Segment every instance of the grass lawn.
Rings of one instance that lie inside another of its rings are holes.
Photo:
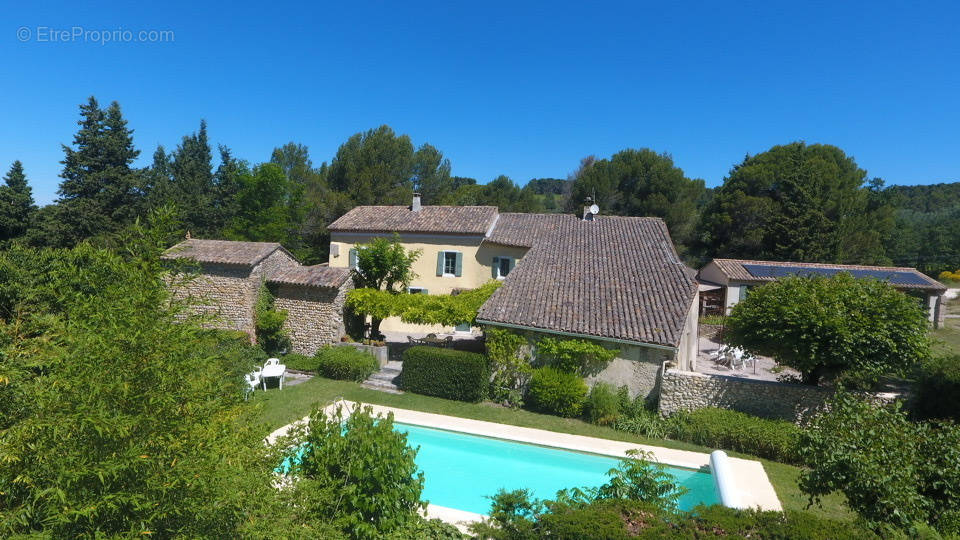
[[[709,453],[712,449],[677,441],[646,438],[573,419],[568,419],[521,410],[514,410],[487,403],[473,404],[407,393],[398,395],[366,389],[355,383],[315,377],[307,382],[278,391],[256,392],[251,400],[254,404],[261,405],[260,418],[265,424],[264,434],[307,415],[316,405],[324,405],[337,398],[360,402],[533,428],[593,437]],[[761,461],[785,509],[794,510],[806,510],[807,499],[797,485],[800,468],[733,452],[727,452],[731,455]],[[844,506],[842,496],[834,495],[823,499],[822,508],[812,507],[809,511],[824,517],[847,520],[853,519],[854,514]]]

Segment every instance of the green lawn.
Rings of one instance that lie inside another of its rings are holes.
[[[546,430],[692,451],[709,452],[713,449],[677,441],[645,438],[572,419],[567,419],[520,410],[512,410],[488,403],[472,404],[407,393],[399,395],[365,389],[358,384],[315,377],[307,382],[278,391],[256,392],[251,400],[256,405],[260,405],[260,418],[265,423],[264,434],[304,417],[317,405],[324,405],[337,398],[361,402]],[[785,509],[806,510],[807,499],[797,485],[800,468],[733,452],[728,452],[734,456],[754,459],[761,461]],[[812,507],[810,511],[825,517],[848,520],[855,515],[844,506],[842,496],[833,495],[824,499],[822,508]]]

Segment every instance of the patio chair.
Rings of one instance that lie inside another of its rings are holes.
[[[244,389],[244,399],[247,400],[250,394],[254,392],[256,388],[260,383],[260,371],[257,371],[245,374],[245,381],[247,385]]]
[[[452,346],[454,338],[451,336],[447,336],[441,341],[441,346],[446,348]]]
[[[269,358],[264,365],[265,366],[275,365],[279,365],[281,361],[277,358]]]

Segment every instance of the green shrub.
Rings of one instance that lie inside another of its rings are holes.
[[[838,392],[829,403],[829,411],[816,417],[809,428],[802,432],[800,444],[801,454],[810,467],[801,474],[800,488],[809,495],[812,502],[830,493],[840,492],[846,497],[848,506],[869,523],[886,523],[906,530],[918,523],[927,523],[945,535],[960,534],[960,455],[960,427],[950,423],[911,422],[899,403],[881,407],[870,401],[845,392]]]
[[[669,438],[709,447],[737,451],[785,463],[799,463],[798,440],[801,429],[790,422],[760,418],[743,413],[724,409],[707,408],[689,412],[681,412],[668,420]]]
[[[960,355],[938,357],[921,365],[918,371],[913,389],[913,398],[911,404],[912,411],[915,417],[921,419],[951,419],[960,423]]]
[[[585,409],[586,415],[590,422],[599,425],[610,425],[616,422],[620,414],[621,404],[621,400],[617,393],[612,385],[598,381],[591,389],[585,405]]]
[[[297,353],[290,353],[282,357],[281,361],[289,369],[307,372],[317,372],[319,367],[319,358],[316,356],[308,356]]]
[[[407,349],[403,355],[403,364],[400,378],[403,389],[414,393],[470,402],[480,401],[486,396],[489,379],[488,363],[485,357],[481,354],[427,346],[415,346]]]
[[[319,374],[328,378],[342,380],[363,381],[380,368],[377,360],[371,355],[358,350],[350,346],[327,346],[318,351],[316,355]]]
[[[498,540],[579,539],[636,540],[728,538],[735,539],[749,538],[791,540],[869,540],[881,537],[861,524],[823,518],[807,512],[792,511],[782,512],[732,509],[718,505],[707,507],[699,506],[688,512],[673,513],[651,503],[626,499],[601,499],[585,504],[532,500],[524,491],[502,492],[493,497],[494,508],[488,520],[470,526],[477,537]],[[883,538],[907,538],[895,531]]]
[[[583,379],[575,374],[561,371],[548,367],[535,369],[531,378],[528,393],[529,402],[535,410],[564,417],[576,417],[581,414],[587,393],[587,386]]]
[[[290,341],[288,333],[284,326],[288,313],[284,310],[276,310],[273,296],[266,286],[261,285],[254,308],[254,315],[256,342],[269,354],[274,354],[290,347]]]
[[[385,418],[375,416],[369,406],[353,410],[352,415],[340,407],[328,415],[320,408],[312,412],[307,426],[295,428],[289,439],[284,441],[284,447],[290,448],[288,459],[299,452],[299,458],[288,473],[298,480],[292,484],[294,503],[322,516],[348,534],[350,538],[371,539],[417,524],[421,519],[418,513],[427,505],[420,500],[424,479],[415,462],[417,451],[407,443],[407,434],[394,430],[392,413]]]

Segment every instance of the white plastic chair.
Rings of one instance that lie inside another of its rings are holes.
[[[277,358],[270,358],[266,360],[265,366],[275,365],[279,365],[281,361]]]
[[[244,396],[245,400],[248,399],[250,394],[254,392],[256,388],[260,383],[260,371],[245,374],[245,382],[247,383],[247,387],[245,389]]]

